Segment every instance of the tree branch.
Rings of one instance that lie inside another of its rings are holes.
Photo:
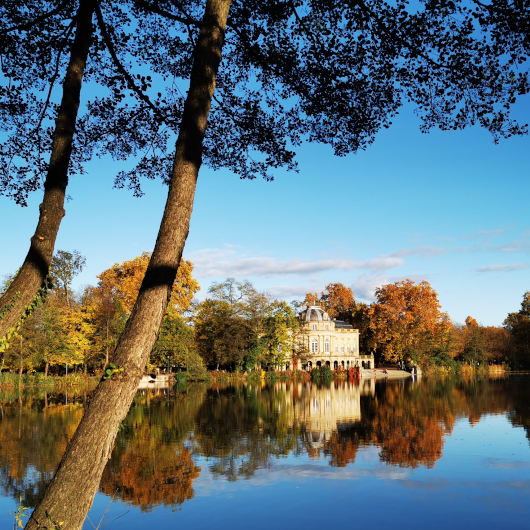
[[[99,4],[96,4],[96,15],[99,27],[101,31],[104,41],[114,63],[119,72],[125,79],[130,90],[136,93],[140,100],[147,104],[147,105],[155,114],[161,120],[176,126],[177,124],[162,114],[159,108],[158,108],[152,103],[150,99],[141,89],[137,87],[131,75],[126,70],[119,60],[116,51],[108,33],[106,27]]]
[[[180,6],[176,6],[180,11],[184,13],[185,18],[176,15],[164,10],[159,7],[155,5],[151,5],[144,0],[136,0],[137,6],[143,9],[148,12],[159,15],[165,18],[175,21],[179,22],[188,26],[194,26],[200,29],[200,23],[185,12]]]
[[[29,29],[33,26],[42,22],[48,18],[57,14],[63,10],[69,2],[69,0],[63,0],[56,8],[40,16],[29,22],[8,28],[4,30],[0,31],[0,36],[6,35],[7,33],[15,31],[20,30],[24,31]]]

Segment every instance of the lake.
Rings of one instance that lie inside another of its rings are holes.
[[[414,529],[435,528],[467,529],[471,527],[527,529],[530,516],[530,376],[510,376],[495,378],[423,378],[397,381],[371,380],[332,382],[318,386],[311,383],[291,383],[232,385],[190,385],[172,390],[139,391],[118,436],[84,529],[96,528],[102,519],[108,530],[158,528],[274,529],[291,527],[320,528],[335,524]],[[23,390],[12,393],[0,391],[0,529],[11,529],[20,496],[24,505],[33,507],[51,479],[66,445],[81,418],[88,396],[81,394],[48,394]]]

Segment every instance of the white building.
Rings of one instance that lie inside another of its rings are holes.
[[[310,370],[314,367],[322,367],[327,366],[332,369],[356,367],[374,368],[374,360],[373,355],[361,355],[359,348],[359,331],[343,321],[333,319],[319,306],[310,306],[300,314],[302,327],[304,332],[300,341],[305,341],[304,346],[308,353],[304,356],[306,360],[302,365],[302,369]]]

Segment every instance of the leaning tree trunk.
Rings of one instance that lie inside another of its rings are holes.
[[[17,323],[36,296],[48,273],[60,224],[65,212],[63,207],[68,179],[68,169],[80,100],[80,93],[88,54],[93,34],[93,26],[92,21],[96,0],[81,0],[76,16],[76,24],[77,28],[63,85],[63,94],[52,139],[52,149],[48,171],[44,186],[44,194],[40,209],[39,221],[34,235],[31,239],[29,251],[19,272],[4,294],[0,298],[0,339],[4,337]]]
[[[26,525],[26,530],[35,530],[48,524],[51,520],[65,530],[80,530],[98,487],[105,466],[110,456],[118,429],[129,409],[160,328],[169,299],[188,233],[198,174],[202,159],[202,146],[215,85],[215,79],[221,56],[230,0],[207,0],[199,37],[195,49],[189,89],[178,138],[168,197],[155,248],[133,310],[112,359],[117,371],[112,378],[100,382],[77,430],[67,448],[52,482]]]

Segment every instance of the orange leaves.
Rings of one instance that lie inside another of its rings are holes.
[[[437,295],[428,282],[424,281],[418,284],[409,279],[386,285],[376,289],[376,302],[370,307],[370,328],[373,333],[374,345],[382,350],[386,359],[393,361],[407,357],[417,357],[424,353],[426,348],[443,344],[451,328],[451,323],[447,314],[441,313]]]
[[[115,265],[98,276],[99,282],[98,289],[110,295],[113,300],[118,300],[124,313],[129,315],[133,307],[150,260],[150,252],[145,252],[132,260]],[[168,313],[174,313],[181,314],[189,309],[194,295],[200,288],[198,282],[192,277],[193,263],[182,259],[172,291],[170,303],[168,307]]]
[[[351,288],[346,287],[341,283],[334,283],[326,285],[324,292],[321,293],[321,302],[323,302],[325,310],[329,314],[331,318],[335,318],[348,321],[355,310],[355,300],[353,292]]]
[[[109,495],[114,495],[119,489],[121,501],[136,506],[140,506],[143,511],[150,511],[157,505],[177,506],[194,497],[193,482],[199,476],[201,468],[197,466],[192,459],[191,451],[185,447],[174,447],[152,440],[148,443],[135,444],[119,455],[114,455],[104,471],[100,487],[101,491]]]
[[[469,316],[468,316],[465,321],[466,326],[471,327],[471,326],[475,326],[478,327],[478,323],[477,322],[473,317]]]
[[[318,293],[307,293],[304,300],[304,304],[309,305],[321,305],[325,311],[329,314],[331,318],[335,318],[341,320],[350,321],[356,309],[356,305],[354,295],[352,289],[345,286],[341,283],[332,283],[327,285],[319,298]]]

